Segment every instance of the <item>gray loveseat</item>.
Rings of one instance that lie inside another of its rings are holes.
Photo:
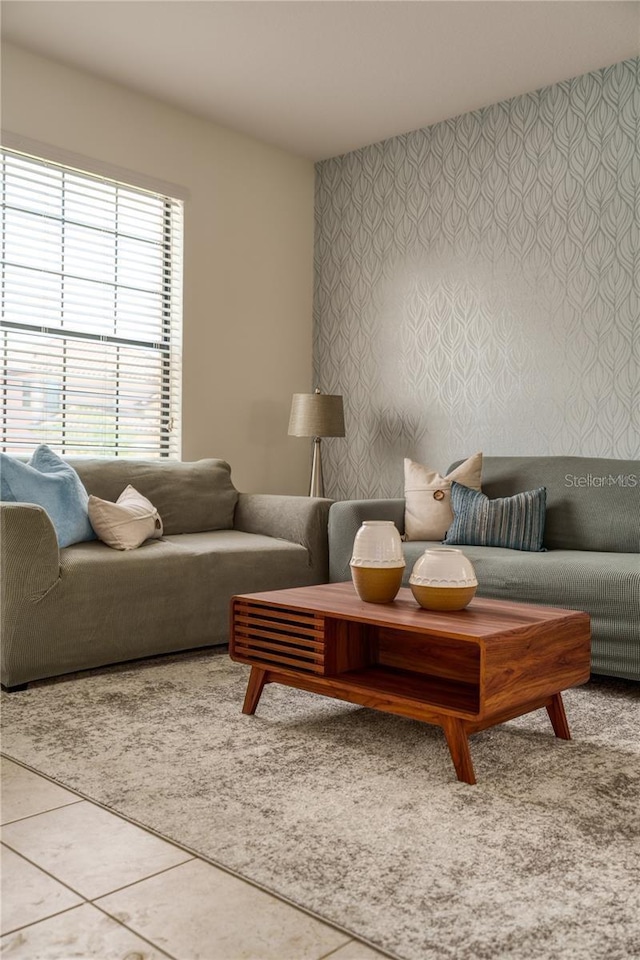
[[[59,549],[52,524],[43,508],[28,504],[6,503],[1,504],[2,569],[1,598],[1,683],[10,690],[29,681],[116,662],[228,642],[229,599],[235,594],[326,582],[328,575],[327,526],[329,499],[239,493],[232,484],[229,465],[220,459],[185,462],[69,458],[89,493],[113,502],[130,483],[157,507],[165,525],[163,539],[146,541],[140,548],[122,553],[94,540]]]
[[[490,498],[503,497],[544,485],[548,493],[544,543],[547,551],[531,553],[493,547],[459,546],[474,564],[479,584],[478,595],[492,598],[537,603],[586,611],[592,618],[592,672],[640,681],[640,463],[633,461],[571,457],[486,457],[483,462],[482,489]],[[338,501],[331,508],[329,516],[330,580],[341,581],[351,578],[349,565],[354,537],[364,519],[391,519],[404,534],[404,499]],[[426,548],[439,545],[416,541],[402,544],[407,564],[404,579],[406,585],[415,561]]]

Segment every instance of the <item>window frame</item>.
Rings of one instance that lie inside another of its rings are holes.
[[[0,449],[13,453],[27,453],[39,442],[48,442],[46,435],[37,441],[11,437],[7,424],[11,414],[7,404],[9,391],[6,375],[8,334],[12,332],[33,337],[35,356],[39,353],[38,338],[44,336],[80,343],[104,343],[115,347],[116,371],[120,361],[118,347],[142,348],[158,355],[157,449],[126,447],[127,422],[123,424],[117,403],[112,414],[105,413],[105,419],[113,429],[113,443],[102,445],[97,453],[91,443],[65,439],[67,431],[87,429],[88,421],[68,418],[64,410],[67,393],[61,391],[62,419],[60,433],[62,444],[52,439],[51,444],[67,455],[130,457],[142,459],[181,459],[182,347],[182,270],[184,201],[187,196],[182,188],[72,155],[51,157],[50,151],[36,148],[44,146],[29,143],[3,131],[0,158],[4,179],[5,157],[15,157],[40,169],[49,168],[87,180],[90,184],[103,183],[114,189],[114,194],[149,195],[161,203],[161,241],[155,246],[161,253],[161,278],[158,286],[159,300],[158,322],[160,337],[146,339],[94,332],[66,326],[53,327],[7,319],[5,315],[4,280],[6,265],[6,230],[2,229],[0,236],[3,284],[3,300],[0,321],[0,351],[4,368],[0,417]],[[118,231],[116,213],[112,230],[114,241],[114,319],[117,291],[118,239],[127,235],[126,230]],[[64,208],[67,189],[63,179],[61,190],[61,259],[65,248],[64,228],[73,218],[66,218]],[[116,397],[132,379],[117,373],[115,377]],[[35,379],[25,392],[31,399],[22,408],[32,407],[37,385]],[[64,357],[60,375],[63,381],[77,371],[68,368]],[[62,263],[60,271],[61,284],[71,276]],[[147,292],[145,288],[130,285],[129,289],[139,294]],[[46,383],[42,378],[42,390],[46,393]],[[104,392],[105,402],[110,394]]]

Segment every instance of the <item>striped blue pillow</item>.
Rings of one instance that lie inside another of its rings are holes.
[[[454,481],[451,488],[451,504],[454,515],[454,521],[447,532],[444,543],[502,547],[525,551],[542,551],[546,505],[546,488],[544,487],[503,498],[490,499],[483,493],[469,488]]]

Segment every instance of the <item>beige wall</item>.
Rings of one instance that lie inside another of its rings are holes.
[[[10,132],[182,186],[190,194],[185,206],[183,405],[182,457],[186,460],[214,456],[229,460],[235,484],[240,490],[305,494],[308,485],[309,447],[307,441],[286,436],[291,393],[311,388],[311,366],[314,164],[88,74],[6,45],[2,57],[2,127]]]

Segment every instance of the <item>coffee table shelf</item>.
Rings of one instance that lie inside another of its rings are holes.
[[[422,611],[405,588],[391,604],[368,604],[359,600],[351,583],[329,584],[234,597],[231,606],[231,658],[252,666],[243,711],[254,714],[265,684],[275,682],[442,726],[459,780],[476,783],[468,742],[469,734],[545,706],[557,737],[570,739],[560,691],[588,680],[590,665],[590,631],[588,614],[569,610],[475,598],[466,610],[441,614]]]
[[[373,666],[365,669],[345,672],[339,676],[348,683],[365,688],[373,692],[402,696],[405,700],[428,706],[450,709],[457,714],[464,714],[472,719],[478,717],[478,688],[472,684],[447,679],[426,674],[417,674],[407,670],[377,666]]]

